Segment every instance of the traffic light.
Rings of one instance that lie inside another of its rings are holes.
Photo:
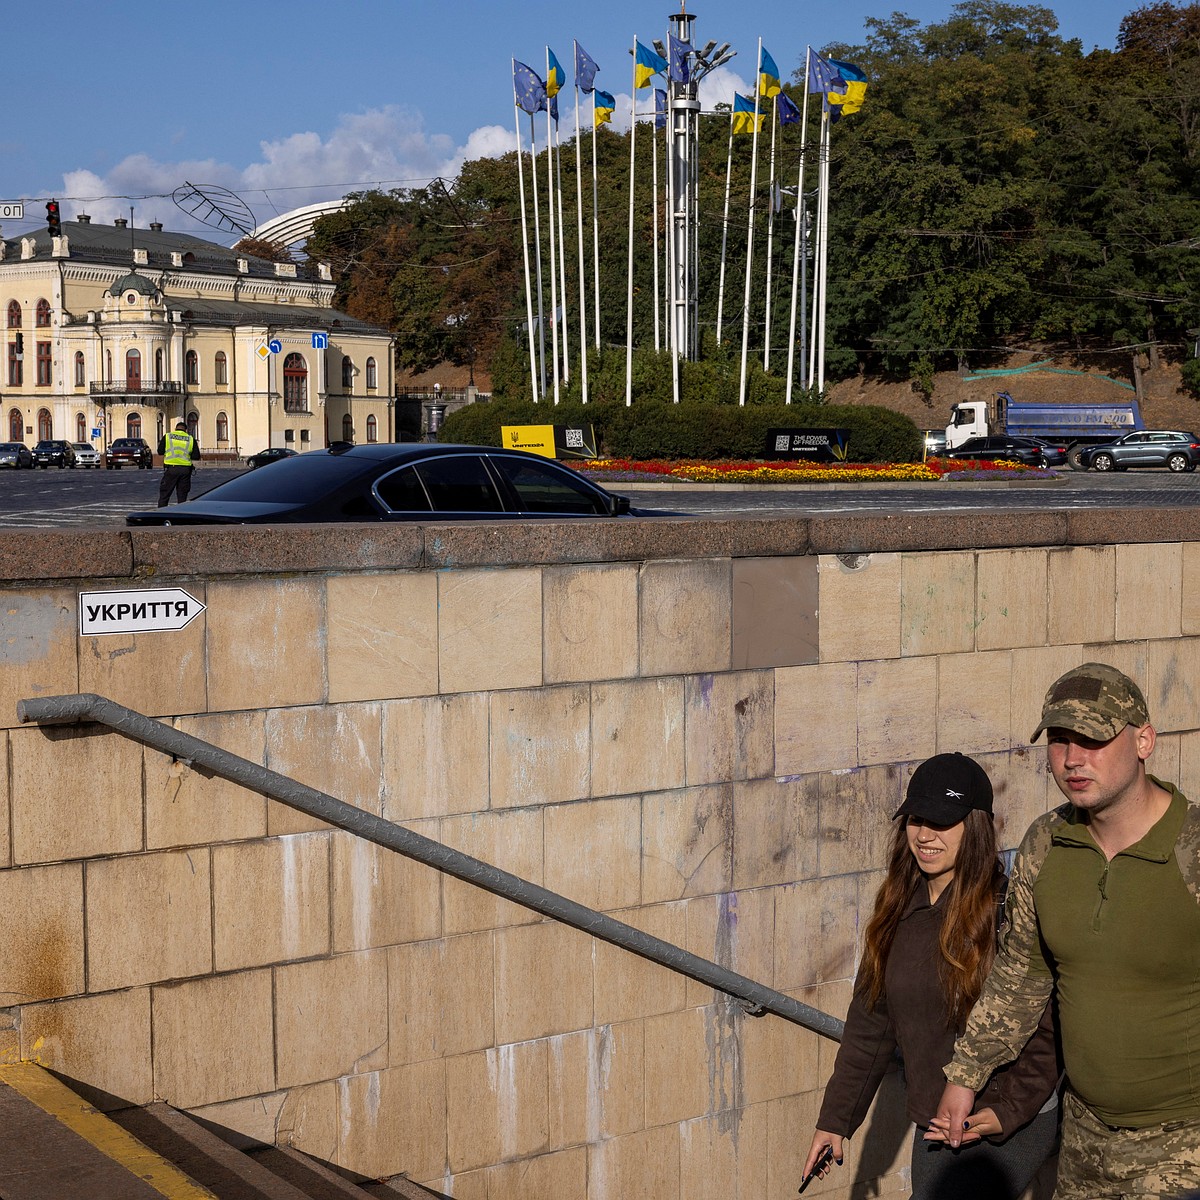
[[[52,200],[46,203],[46,208],[48,224],[48,230],[51,237],[57,237],[61,236],[61,219],[59,202],[56,200]]]

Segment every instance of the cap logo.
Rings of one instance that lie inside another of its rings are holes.
[[[960,799],[964,798],[964,794],[953,790],[954,789],[946,788],[946,794],[947,798]]]
[[[1066,700],[1095,701],[1099,698],[1104,685],[1102,681],[1095,678],[1075,676],[1060,680],[1049,698],[1049,702],[1056,704]]]

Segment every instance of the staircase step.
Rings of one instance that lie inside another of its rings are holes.
[[[128,1134],[39,1065],[24,1062],[0,1066],[0,1127],[5,1130],[0,1142],[0,1195],[6,1200],[169,1200],[214,1200],[213,1193],[189,1180],[179,1169]]]
[[[402,1176],[398,1176],[386,1181],[360,1184],[360,1194],[364,1193],[376,1200],[436,1200],[453,1200],[449,1196],[415,1183]]]
[[[268,1169],[278,1177],[298,1188],[312,1200],[362,1200],[363,1194],[360,1188],[321,1162],[293,1149],[285,1147],[267,1146],[246,1151],[248,1156]]]

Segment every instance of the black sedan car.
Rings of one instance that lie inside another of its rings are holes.
[[[364,521],[465,520],[508,518],[611,517],[630,513],[629,499],[611,494],[559,463],[533,454],[484,446],[374,443],[342,449],[314,451],[277,461],[269,470],[249,471],[182,505],[128,514],[127,525],[160,525]]]
[[[0,467],[10,467],[16,469],[32,469],[33,465],[32,451],[23,443],[19,442],[0,443]]]
[[[32,453],[33,465],[45,469],[51,466],[55,466],[61,469],[68,467],[75,467],[76,463],[75,451],[69,442],[62,440],[41,440],[35,446]]]
[[[1113,442],[1085,449],[1082,455],[1082,462],[1087,468],[1102,472],[1126,469],[1132,467],[1165,467],[1174,472],[1194,471],[1200,458],[1200,441],[1193,431],[1136,431],[1124,435]]]
[[[270,447],[248,457],[246,461],[252,470],[285,458],[295,457],[297,453],[294,449],[279,447]]]
[[[941,457],[968,460],[1002,460],[1015,462],[1029,466],[1041,467],[1049,465],[1051,458],[1058,456],[1032,438],[1004,435],[969,438],[958,447],[944,452]],[[1066,450],[1063,446],[1062,457],[1059,461],[1065,459]]]

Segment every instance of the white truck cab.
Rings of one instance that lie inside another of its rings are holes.
[[[989,410],[991,406],[988,401],[964,401],[953,406],[951,412],[951,420],[946,429],[946,441],[947,449],[956,449],[970,438],[987,436],[993,431],[989,426]]]

